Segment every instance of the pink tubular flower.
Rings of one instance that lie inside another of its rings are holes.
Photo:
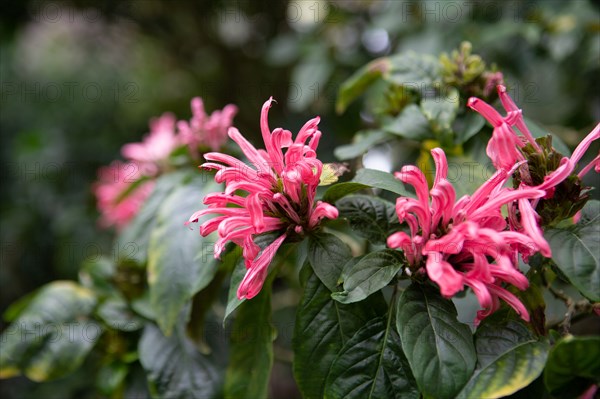
[[[129,160],[138,163],[142,169],[142,174],[152,176],[157,174],[172,152],[180,143],[178,138],[175,134],[175,118],[173,114],[169,113],[164,113],[161,117],[150,120],[150,133],[145,137],[141,143],[131,143],[127,144],[122,147],[122,155]]]
[[[524,122],[522,112],[508,94],[505,86],[499,84],[497,88],[499,97],[507,113],[507,117],[502,117],[494,108],[480,99],[473,97],[468,100],[468,106],[475,110],[488,120],[494,127],[493,138],[488,142],[487,152],[497,169],[510,170],[516,162],[526,159],[520,150],[526,143],[530,143],[537,153],[541,153],[542,149],[535,140]],[[592,131],[577,147],[570,158],[566,157],[562,159],[558,168],[547,175],[542,184],[535,187],[545,190],[552,188],[572,174],[592,142],[600,137],[600,123]],[[577,177],[581,178],[593,168],[600,173],[600,153],[592,162],[582,169]],[[516,126],[523,135],[523,139],[517,135],[511,126]]]
[[[465,196],[456,201],[454,188],[447,179],[448,165],[443,150],[436,148],[431,151],[436,165],[436,173],[433,187],[429,191],[424,173],[414,166],[405,166],[395,176],[403,182],[412,185],[415,189],[418,199],[399,197],[395,207],[400,221],[408,224],[411,233],[397,232],[388,237],[387,243],[389,247],[402,249],[413,271],[423,267],[431,280],[438,284],[442,295],[449,298],[467,286],[473,290],[483,308],[477,315],[476,324],[499,308],[499,299],[505,300],[524,320],[529,320],[528,312],[516,296],[504,288],[502,284],[511,284],[521,290],[528,288],[528,280],[515,266],[518,254],[528,256],[537,251],[546,252],[549,248],[540,231],[530,226],[535,215],[526,212],[521,214],[521,223],[529,227],[522,232],[510,231],[502,212],[502,207],[517,202],[544,197],[545,191],[533,188],[527,188],[515,190],[502,187],[520,163],[508,171],[501,169],[470,196]]]
[[[208,147],[213,151],[218,151],[224,145],[227,140],[227,131],[232,125],[232,121],[238,110],[236,106],[231,104],[227,105],[221,110],[216,110],[209,116],[206,114],[201,97],[192,98],[191,107],[193,116],[189,122],[185,121],[179,121],[177,125],[179,132],[179,137],[182,143],[188,145],[193,156],[197,157],[199,145],[204,145]]]
[[[482,115],[494,128],[493,136],[488,143],[486,151],[487,155],[491,158],[496,169],[503,169],[507,170],[511,169],[516,162],[524,160],[524,157],[520,150],[527,142],[532,144],[536,150],[540,149],[524,122],[521,111],[507,94],[505,86],[499,84],[497,88],[500,99],[507,113],[506,117],[502,117],[494,108],[480,99],[472,96],[468,101],[468,106]],[[517,135],[511,126],[516,126],[523,135],[523,138]]]
[[[208,194],[203,201],[209,207],[193,214],[187,223],[196,222],[204,215],[218,215],[200,224],[200,233],[205,236],[217,230],[219,238],[215,244],[215,257],[219,258],[227,241],[231,241],[243,248],[243,256],[248,270],[237,291],[238,298],[252,298],[260,291],[267,275],[268,267],[278,249],[287,238],[302,237],[305,232],[315,229],[323,218],[335,219],[338,215],[337,209],[331,205],[320,201],[315,204],[315,197],[323,166],[322,162],[315,157],[321,133],[318,129],[319,117],[311,119],[302,127],[294,141],[290,131],[278,128],[271,131],[268,125],[268,111],[273,101],[271,97],[262,107],[260,123],[265,150],[258,150],[233,127],[228,130],[229,137],[237,143],[249,161],[248,165],[229,155],[215,152],[206,153],[203,168],[217,170],[214,181],[225,184],[225,192]],[[254,241],[254,235],[276,231],[280,236],[262,250]],[[239,195],[239,191],[247,192],[246,196]]]
[[[563,157],[558,168],[550,173],[544,178],[544,182],[537,186],[541,189],[547,190],[555,187],[575,172],[577,165],[593,141],[597,140],[600,136],[600,122],[584,139],[576,148],[570,158],[566,157]],[[594,168],[596,172],[600,172],[600,153],[585,167],[576,175],[580,179],[593,168]]]
[[[531,187],[546,191],[544,198],[533,202],[519,201],[518,205],[509,207],[509,215],[512,229],[520,231],[524,229],[540,231],[538,224],[552,225],[562,220],[573,216],[575,212],[583,206],[588,198],[580,181],[591,169],[600,172],[600,154],[577,173],[577,165],[593,141],[600,138],[600,123],[593,129],[576,148],[571,157],[566,157],[555,151],[549,139],[543,138],[536,142],[526,126],[521,111],[510,97],[504,86],[500,85],[497,88],[500,99],[507,113],[507,117],[503,117],[488,104],[477,98],[469,98],[468,105],[487,119],[494,127],[493,138],[488,142],[487,152],[497,169],[510,170],[517,161],[527,160],[527,164],[518,169],[514,179],[521,188]],[[516,212],[533,214],[526,224],[515,222]],[[512,126],[517,127],[524,137],[518,136]],[[541,254],[549,253],[549,249]]]
[[[138,187],[133,188],[132,192],[127,194],[126,191],[132,187],[130,186],[141,178],[140,169],[138,165],[134,163],[123,163],[119,161],[115,161],[108,166],[100,168],[98,172],[98,182],[94,185],[93,190],[97,200],[97,206],[101,214],[100,225],[104,227],[108,227],[113,225],[118,229],[122,229],[137,213],[143,203],[150,194],[153,188],[154,183],[151,181],[142,182]]]

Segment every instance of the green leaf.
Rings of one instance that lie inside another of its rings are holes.
[[[388,236],[394,232],[399,230],[401,225],[398,220],[394,204],[376,197],[361,195],[354,195],[337,201],[335,205],[339,212],[339,217],[348,219],[352,229],[359,235],[376,243],[386,243]]]
[[[451,301],[443,298],[436,288],[413,283],[403,292],[398,304],[396,322],[397,328],[401,338],[402,346],[420,390],[424,395],[441,399],[454,397],[469,379],[475,367],[476,355],[471,332],[468,326],[457,321],[457,310]]]
[[[431,138],[433,137],[428,120],[418,106],[414,104],[407,105],[399,115],[384,122],[383,129],[384,131],[406,138],[420,141]]]
[[[358,191],[370,188],[368,185],[354,182],[350,181],[351,182],[344,182],[335,184],[331,186],[327,189],[323,195],[323,201],[330,203],[334,203],[345,196],[353,193]]]
[[[453,124],[452,129],[455,134],[455,144],[462,144],[464,143],[481,131],[485,124],[485,120],[482,116],[477,113],[473,111],[474,112],[468,112],[462,117],[455,120]]]
[[[268,386],[270,374],[273,363],[273,350],[272,343],[276,334],[271,323],[271,282],[274,278],[270,277],[259,294],[255,297],[246,301],[240,306],[235,318],[231,335],[230,356],[225,381],[225,398],[235,399],[244,397],[253,398],[266,398],[268,394]]]
[[[123,331],[135,331],[141,329],[145,324],[143,319],[135,314],[128,306],[125,300],[122,298],[114,296],[108,299],[100,305],[97,312],[101,319],[112,329]]]
[[[456,89],[446,90],[445,95],[436,96],[431,98],[426,98],[421,101],[421,111],[427,119],[433,131],[437,133],[450,132],[452,131],[452,124],[455,120],[458,109],[459,101],[459,95]]]
[[[40,290],[12,324],[7,327],[0,338],[2,349],[0,353],[0,378],[8,378],[23,373],[31,380],[39,382],[62,377],[76,370],[82,363],[102,333],[102,328],[88,317],[97,303],[93,292],[73,282],[67,281],[55,281],[45,286]]]
[[[373,169],[364,168],[357,171],[356,175],[352,181],[363,184],[373,188],[379,188],[403,196],[408,196],[413,197],[413,195],[406,190],[402,182],[395,178],[393,174]]]
[[[197,348],[204,354],[209,354],[212,350],[206,341],[204,328],[206,319],[215,302],[217,301],[221,293],[224,278],[229,275],[230,270],[222,264],[210,284],[206,287],[194,295],[191,301],[191,308],[188,322],[186,326],[186,331],[189,338],[195,343]]]
[[[403,196],[415,197],[414,195],[407,191],[402,183],[389,173],[372,169],[364,168],[358,170],[353,180],[349,182],[339,183],[332,186],[324,193],[323,200],[330,203],[334,203],[341,198],[354,192],[367,188],[376,188],[385,190]]]
[[[545,384],[551,394],[557,397],[579,397],[580,394],[593,383],[600,384],[600,337],[596,336],[575,337],[571,336],[567,336],[555,344],[555,345],[550,351],[544,375]]]
[[[205,183],[206,176],[198,173],[188,184],[178,188],[168,197],[156,216],[156,226],[151,234],[148,261],[148,279],[151,303],[157,314],[161,315],[157,321],[162,330],[169,335],[176,320],[185,303],[197,292],[209,284],[216,272],[217,268],[212,254],[213,242],[200,236],[198,232],[184,225],[190,216],[201,207],[201,202],[206,192],[219,191],[219,186],[213,183]]]
[[[115,265],[108,257],[103,256],[92,259],[88,259],[84,261],[79,271],[79,281],[83,286],[92,290],[97,293],[101,293],[107,295],[111,294],[115,292],[115,286],[112,280],[115,271]]]
[[[478,360],[477,367],[472,377],[457,398],[498,398],[510,395],[526,387],[536,379],[543,371],[548,351],[548,343],[539,341],[527,327],[520,322],[512,320],[497,322],[493,320],[485,320],[475,333],[475,342]]]
[[[568,146],[556,135],[551,134],[551,132],[541,126],[532,120],[524,116],[524,120],[531,133],[534,138],[544,137],[550,134],[552,135],[552,146],[560,153],[565,156],[570,156],[571,152]]]
[[[39,289],[37,289],[31,292],[30,292],[19,298],[14,302],[10,304],[3,314],[3,319],[8,322],[12,322],[16,320],[18,316],[22,313],[37,295],[39,293]]]
[[[342,270],[347,261],[351,258],[351,252],[347,245],[334,235],[327,233],[319,233],[309,237],[308,252],[308,261],[315,273],[327,288],[334,292],[338,284],[338,280]]]
[[[367,88],[385,72],[389,69],[390,63],[388,58],[381,58],[375,60],[364,66],[357,71],[341,85],[336,103],[336,112],[339,114],[343,113],[349,104],[355,99],[367,90]]]
[[[381,293],[377,293],[362,302],[348,305],[341,304],[330,297],[331,292],[312,271],[310,267],[305,266],[301,272],[302,280],[306,281],[304,291],[296,315],[296,320],[293,339],[294,361],[293,366],[295,378],[302,394],[305,399],[322,399],[324,393],[325,379],[337,354],[344,344],[362,327],[370,320],[386,313],[387,306]]]
[[[440,64],[437,58],[430,55],[419,54],[411,52],[404,53],[389,57],[390,67],[387,72],[383,75],[384,80],[397,85],[403,86],[418,92],[422,92],[426,90],[437,80],[439,80],[440,72]]]
[[[309,106],[315,102],[321,97],[333,70],[333,65],[321,58],[317,59],[307,60],[295,64],[290,81],[295,84],[289,88],[292,90],[288,96],[288,106],[291,111],[299,113],[305,110]]]
[[[492,172],[486,168],[491,164],[482,163],[468,155],[462,156],[447,156],[448,168],[447,180],[452,184],[455,189],[456,194],[456,198],[460,198],[465,195],[472,195],[488,178],[492,176]],[[430,177],[434,175],[434,169],[424,171],[425,173],[429,172]]]
[[[388,249],[369,253],[363,257],[348,271],[343,283],[344,291],[332,293],[332,298],[342,303],[351,303],[360,301],[387,286],[390,282],[402,268],[405,262],[404,256],[399,251]]]
[[[223,320],[223,327],[227,319],[246,299],[238,299],[237,294],[237,290],[247,271],[245,264],[245,260],[242,257],[242,251],[240,247],[234,246],[232,250],[226,252],[222,258],[223,263],[222,267],[228,270],[232,270],[232,274],[230,280],[228,295],[228,299]],[[277,238],[277,233],[266,233],[254,237],[254,241],[261,249],[265,249],[270,244]],[[273,273],[272,269],[269,273]]]
[[[225,314],[223,320],[223,326],[227,319],[246,299],[238,299],[237,295],[237,291],[239,286],[243,279],[247,271],[244,260],[241,256],[241,251],[239,251],[236,258],[231,260],[232,262],[235,261],[235,265],[231,276],[228,294],[228,301],[226,307]]]
[[[355,158],[362,155],[374,146],[390,139],[390,135],[383,131],[379,130],[364,130],[356,133],[351,144],[340,146],[334,149],[334,153],[335,157],[340,160],[346,160]]]
[[[138,346],[141,364],[146,372],[151,391],[155,397],[168,398],[196,398],[201,399],[212,398],[218,390],[220,383],[217,371],[209,358],[200,354],[196,349],[193,343],[187,338],[183,329],[178,327],[171,336],[165,337],[159,328],[153,324],[149,323],[144,330]]]
[[[96,386],[100,391],[103,394],[107,396],[117,396],[117,392],[123,385],[130,370],[128,365],[119,361],[114,361],[104,365],[97,371],[96,378]]]
[[[140,210],[134,218],[124,229],[118,236],[115,242],[115,246],[114,253],[118,256],[117,263],[125,261],[132,260],[140,264],[146,264],[148,256],[148,247],[151,233],[156,223],[157,214],[160,208],[164,203],[166,199],[173,191],[178,186],[191,175],[189,171],[182,171],[178,172],[165,174],[156,179],[154,189]],[[202,204],[200,199],[198,205]]]
[[[564,228],[548,228],[544,235],[552,250],[553,260],[560,271],[583,295],[595,302],[600,301],[600,239],[600,201],[588,201],[582,211],[582,218],[578,224]]]
[[[401,347],[400,339],[391,322],[392,317],[379,317],[371,320],[363,327],[344,345],[334,362],[327,378],[324,398],[364,399],[379,398],[419,398],[419,394],[409,366]]]

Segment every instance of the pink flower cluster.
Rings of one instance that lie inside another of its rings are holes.
[[[529,234],[511,231],[502,213],[502,206],[521,199],[527,200],[543,197],[546,192],[536,189],[515,190],[503,187],[511,172],[500,170],[470,196],[465,196],[457,200],[454,188],[447,179],[448,165],[444,151],[436,147],[432,152],[436,165],[436,174],[433,186],[430,191],[425,176],[416,166],[405,166],[395,176],[403,182],[411,185],[416,189],[417,199],[402,197],[397,199],[396,210],[400,221],[408,224],[411,233],[399,232],[390,235],[387,242],[389,247],[403,249],[412,270],[419,271],[423,264],[428,277],[439,285],[442,296],[451,297],[466,286],[472,288],[484,310],[478,312],[477,323],[499,308],[499,299],[506,301],[524,320],[529,320],[528,312],[515,295],[503,287],[503,283],[511,284],[522,290],[528,287],[528,279],[515,267],[518,253],[530,253],[541,250],[547,251],[547,244],[541,248]]]
[[[114,225],[117,229],[121,229],[135,216],[146,199],[150,194],[154,186],[154,182],[150,180],[139,182],[137,187],[133,188],[132,184],[139,181],[142,177],[139,166],[132,162],[126,163],[119,161],[114,161],[108,166],[101,167],[98,172],[98,180],[94,186],[94,192],[97,199],[97,206],[101,215],[99,221],[100,226],[107,228]],[[126,193],[131,189],[131,193]]]
[[[216,170],[215,181],[225,184],[225,192],[206,195],[204,202],[209,207],[193,214],[187,223],[196,222],[205,215],[217,215],[200,225],[200,233],[205,236],[217,231],[218,239],[215,245],[215,257],[219,258],[227,241],[231,241],[242,247],[247,272],[237,291],[238,298],[252,298],[261,290],[267,275],[268,267],[278,249],[287,238],[303,236],[305,232],[315,229],[323,218],[335,219],[338,215],[337,209],[329,204],[314,200],[324,164],[316,158],[316,151],[321,135],[318,129],[319,117],[311,119],[302,127],[294,140],[290,131],[278,128],[271,131],[268,124],[268,111],[273,101],[271,97],[262,107],[260,124],[265,150],[257,149],[235,128],[230,128],[228,133],[230,138],[237,143],[250,163],[246,164],[227,154],[212,152],[203,155],[207,161],[201,167]],[[272,243],[262,250],[254,241],[256,236],[268,232],[277,232],[278,236]],[[239,195],[244,191],[248,195]]]
[[[179,140],[175,132],[175,116],[170,113],[164,113],[161,117],[151,119],[150,124],[150,133],[144,137],[142,142],[125,144],[122,148],[121,152],[124,158],[138,165],[141,169],[141,174],[153,177],[168,166],[168,158],[172,151],[180,145]]]
[[[529,186],[521,182],[516,189],[504,187],[505,183],[516,173],[527,173],[527,159],[522,149],[529,143],[538,154],[542,152],[523,120],[522,112],[508,95],[504,86],[498,85],[498,94],[507,114],[504,118],[490,105],[477,98],[471,98],[467,104],[486,118],[495,129],[487,147],[487,153],[498,171],[474,193],[456,200],[454,187],[447,179],[448,164],[444,152],[440,149],[431,150],[436,166],[435,180],[430,191],[424,173],[414,166],[405,166],[395,177],[415,188],[417,199],[402,197],[397,199],[396,210],[400,221],[408,224],[411,233],[397,232],[388,237],[388,246],[403,249],[413,272],[426,272],[428,277],[439,286],[443,296],[450,297],[468,286],[473,290],[483,310],[479,311],[476,320],[477,324],[500,307],[500,298],[508,303],[524,320],[529,320],[527,309],[514,294],[506,289],[507,284],[524,291],[528,286],[528,280],[517,268],[518,255],[525,259],[538,252],[547,257],[551,257],[551,249],[543,236],[540,218],[535,209],[539,201],[552,197],[556,186],[574,174],[576,166],[592,142],[600,137],[600,124],[581,142],[570,158],[563,157],[557,169],[549,171],[540,185]],[[591,169],[600,170],[600,154],[576,176],[580,178]],[[501,212],[506,204],[508,219]],[[516,135],[515,126],[523,136]]]
[[[480,99],[473,97],[469,99],[468,106],[482,115],[494,128],[493,135],[487,146],[487,154],[492,159],[494,166],[498,169],[510,170],[519,161],[525,160],[524,154],[520,150],[529,142],[538,153],[542,151],[524,122],[522,112],[508,94],[505,86],[497,85],[498,95],[507,114],[504,118],[494,108]],[[558,168],[547,175],[542,184],[537,188],[546,190],[554,188],[561,182],[574,173],[575,169],[592,142],[600,137],[600,124],[598,124],[577,147],[570,158],[564,156]],[[593,168],[600,173],[600,153],[590,163],[579,172],[578,177],[581,178]],[[523,137],[517,135],[514,126],[523,134]]]
[[[199,156],[198,151],[199,146],[207,147],[213,151],[217,151],[223,147],[227,140],[227,130],[232,126],[234,117],[238,111],[237,107],[232,104],[227,105],[221,110],[214,111],[210,116],[205,113],[203,102],[201,98],[197,97],[191,100],[192,117],[190,121],[182,121],[178,122],[179,136],[181,143],[188,145],[192,154],[196,160]]]
[[[142,142],[125,144],[121,151],[126,163],[115,161],[109,166],[100,168],[97,181],[93,189],[97,199],[97,206],[101,214],[100,223],[103,227],[115,226],[118,230],[122,228],[136,215],[144,201],[151,193],[155,177],[170,168],[169,158],[174,150],[184,145],[188,146],[192,158],[197,159],[201,147],[219,149],[227,138],[227,132],[238,109],[233,105],[228,105],[221,111],[215,111],[209,116],[205,113],[202,101],[199,97],[191,100],[192,115],[191,121],[177,121],[173,114],[167,113],[150,121],[150,133],[143,138]]]

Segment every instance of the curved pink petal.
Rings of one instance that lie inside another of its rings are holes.
[[[426,268],[427,274],[431,280],[435,282],[439,285],[441,294],[446,297],[450,297],[463,289],[463,276],[454,269],[450,263],[442,259],[442,254],[431,252],[427,254]]]
[[[274,257],[276,252],[287,236],[284,234],[268,245],[263,251],[251,264],[237,291],[237,295],[238,299],[251,299],[259,293],[265,281],[268,271],[268,267]]]
[[[549,244],[544,238],[538,223],[539,216],[535,211],[528,200],[522,198],[518,200],[518,206],[521,216],[521,224],[524,230],[533,241],[542,255],[548,258],[552,256],[551,250]]]

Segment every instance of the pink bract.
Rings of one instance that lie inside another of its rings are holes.
[[[132,184],[142,177],[140,171],[139,165],[132,163],[124,163],[119,161],[115,161],[108,166],[100,168],[98,172],[98,180],[93,188],[94,193],[97,199],[97,206],[101,214],[99,222],[101,226],[106,227],[114,226],[119,230],[123,228],[135,216],[146,199],[150,194],[154,186],[154,182],[150,181],[143,182],[133,189],[131,193],[125,195],[126,191],[131,188]]]
[[[399,197],[396,204],[396,210],[400,221],[408,224],[410,233],[398,232],[388,236],[388,247],[403,249],[413,272],[421,272],[423,266],[429,278],[436,283],[445,297],[451,297],[468,286],[473,290],[483,308],[477,315],[476,324],[499,308],[499,299],[505,300],[524,320],[529,320],[528,312],[522,303],[503,286],[509,284],[523,290],[528,287],[528,279],[515,267],[519,255],[528,256],[537,251],[546,252],[550,249],[538,230],[533,228],[520,232],[511,231],[502,213],[502,207],[517,202],[544,197],[545,191],[532,188],[515,190],[502,187],[519,163],[508,171],[501,169],[470,196],[464,196],[457,200],[454,188],[447,179],[448,165],[444,151],[438,148],[431,150],[436,164],[436,173],[433,187],[429,190],[425,176],[416,166],[404,166],[395,177],[415,188],[417,198]],[[522,223],[529,227],[533,214],[524,214]]]
[[[318,129],[319,117],[311,119],[302,127],[294,140],[290,131],[280,128],[271,131],[268,125],[268,111],[274,99],[270,98],[262,107],[260,124],[265,150],[257,149],[235,128],[230,128],[228,134],[240,147],[250,164],[245,163],[232,156],[216,152],[206,153],[203,168],[216,170],[215,181],[226,185],[223,193],[213,193],[206,196],[203,202],[209,207],[193,214],[188,222],[196,222],[206,214],[216,216],[202,223],[199,229],[204,237],[217,230],[218,239],[215,245],[215,258],[219,257],[229,240],[243,248],[243,256],[248,270],[237,291],[238,298],[252,298],[260,291],[267,275],[268,267],[279,248],[287,238],[301,238],[306,232],[316,229],[323,218],[335,219],[338,215],[337,209],[331,205],[320,201],[315,203],[316,192],[324,165],[317,159],[316,150],[322,133]],[[275,231],[278,237],[268,246],[262,250],[254,241],[256,235]],[[239,192],[246,192],[245,197]]]
[[[497,85],[498,94],[503,106],[507,113],[506,117],[502,117],[492,106],[475,97],[471,97],[468,101],[468,106],[482,115],[494,128],[493,135],[487,146],[487,154],[491,158],[496,169],[510,170],[516,162],[524,160],[524,156],[520,149],[529,142],[538,153],[542,151],[527,127],[523,118],[522,112],[508,94],[505,86]],[[600,123],[594,128],[577,147],[570,158],[564,156],[559,167],[547,175],[543,183],[536,188],[547,190],[554,187],[574,173],[575,169],[592,142],[600,137]],[[600,172],[600,154],[579,172],[578,177],[581,178],[594,167],[596,172]],[[519,136],[513,128],[513,125],[522,133],[523,137]]]
[[[221,110],[214,111],[210,116],[206,114],[203,102],[199,96],[191,100],[192,117],[190,121],[179,121],[177,125],[179,132],[179,137],[182,144],[188,145],[193,156],[198,158],[198,146],[203,145],[208,147],[213,151],[219,151],[228,139],[227,131],[232,125],[233,119],[238,110],[236,106],[231,104],[227,105]]]
[[[127,144],[122,147],[122,155],[127,159],[140,165],[142,174],[152,176],[157,174],[160,170],[161,165],[166,165],[170,153],[181,143],[175,133],[175,116],[170,113],[164,113],[161,117],[150,120],[150,133],[144,137],[143,141],[139,143],[131,143]]]
[[[493,135],[489,142],[486,150],[487,154],[491,159],[496,169],[503,169],[508,170],[512,168],[516,162],[524,160],[524,157],[520,150],[527,142],[532,144],[539,151],[539,147],[526,125],[522,116],[522,112],[508,95],[505,86],[499,84],[497,88],[500,99],[507,113],[506,117],[501,116],[493,107],[477,97],[471,97],[468,101],[468,106],[482,115],[494,128]],[[512,129],[515,125],[524,137],[518,136],[516,132]]]

